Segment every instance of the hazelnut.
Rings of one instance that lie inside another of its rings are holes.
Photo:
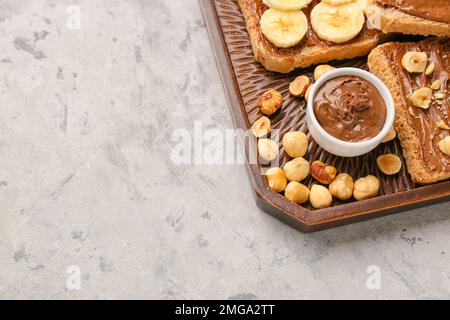
[[[313,84],[311,84],[308,88],[306,92],[304,97],[307,102],[311,91],[313,87]]]
[[[421,73],[425,72],[427,65],[428,58],[426,53],[422,52],[414,52],[410,51],[412,52],[408,52],[403,56],[402,61],[402,65],[408,72],[413,73]]]
[[[281,93],[274,89],[271,89],[262,94],[258,101],[258,105],[262,113],[266,114],[267,115],[271,115],[274,113],[281,107],[283,100]]]
[[[260,158],[261,158],[266,161],[271,161],[277,158],[277,157],[279,153],[279,149],[277,143],[270,139],[259,139],[258,142],[258,150]]]
[[[441,129],[446,130],[450,130],[450,127],[442,120],[436,125]]]
[[[303,132],[299,131],[291,131],[286,133],[283,137],[282,142],[284,149],[289,156],[293,158],[302,157],[306,154],[308,147],[308,138]]]
[[[354,180],[349,174],[345,173],[340,173],[335,179],[329,186],[329,190],[332,196],[341,200],[346,201],[344,200],[348,200],[353,196]]]
[[[316,81],[322,76],[328,72],[334,70],[335,68],[329,65],[323,64],[325,65],[319,65],[315,68],[314,73],[314,80],[316,80]]]
[[[303,75],[296,78],[295,79],[295,80],[290,83],[289,88],[290,94],[297,97],[301,97],[304,96],[307,90],[310,85],[310,79],[306,76]]]
[[[281,168],[276,167],[268,169],[266,173],[266,175],[265,173],[270,188],[276,192],[282,192],[285,190],[287,183],[287,179],[284,172]]]
[[[372,198],[378,195],[380,187],[380,183],[379,179],[371,175],[368,176],[357,180],[356,179],[354,186],[353,197],[358,201],[367,199]]]
[[[301,181],[305,179],[309,174],[310,173],[310,169],[309,162],[304,159],[304,158],[299,157],[286,163],[283,167],[283,169],[289,181]]]
[[[415,91],[414,92],[410,98],[414,106],[420,108],[424,109],[428,109],[431,103],[432,97],[432,90],[429,88],[424,87]]]
[[[426,68],[425,73],[425,75],[429,76],[432,75],[435,69],[435,65],[436,64],[432,63]]]
[[[327,165],[324,163],[320,161],[314,161],[311,165],[310,172],[311,170],[311,175],[319,182],[326,185],[332,183],[336,176],[337,172],[336,168],[332,166]]]
[[[439,148],[442,152],[448,156],[450,156],[450,136],[445,137],[447,138],[442,139],[439,143]]]
[[[299,204],[303,204],[308,200],[310,193],[309,189],[305,186],[299,182],[291,181],[287,186],[284,193],[286,198],[294,202]]]
[[[396,174],[401,170],[402,164],[401,160],[397,155],[391,154],[386,154],[378,157],[376,161],[378,167],[384,174],[388,175],[392,175]]]
[[[312,186],[310,194],[310,201],[313,207],[317,209],[321,209],[326,208],[331,206],[333,200],[332,196],[330,192],[326,187],[319,185],[316,184]]]
[[[395,139],[397,135],[397,134],[394,128],[391,128],[386,136],[382,141],[382,143],[386,143],[391,141]]]
[[[442,93],[436,93],[434,96],[435,99],[441,100],[445,98],[445,95]]]
[[[437,80],[433,82],[430,87],[433,90],[439,90],[441,86],[440,80]]]
[[[271,129],[271,124],[270,119],[264,116],[254,122],[251,128],[253,135],[258,138],[265,136],[270,133]]]

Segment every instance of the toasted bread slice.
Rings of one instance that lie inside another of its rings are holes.
[[[369,56],[368,63],[370,71],[379,77],[388,87],[393,95],[396,111],[395,129],[400,140],[409,172],[414,182],[421,184],[427,184],[445,180],[450,178],[450,157],[440,151],[438,145],[440,140],[450,135],[450,131],[439,129],[436,124],[442,119],[448,124],[450,109],[448,100],[449,93],[444,94],[446,99],[433,101],[427,110],[414,107],[409,98],[412,92],[421,87],[429,86],[435,81],[444,79],[450,68],[450,41],[433,39],[415,43],[400,43],[392,42],[381,45],[374,49]],[[431,62],[440,67],[433,74],[427,77],[423,74],[409,74],[401,65],[401,60],[404,54],[409,51],[419,51],[426,52]],[[445,92],[448,83],[444,80],[442,92]]]
[[[366,14],[370,23],[375,27],[386,33],[397,33],[428,36],[430,35],[437,36],[450,36],[450,24],[445,22],[429,20],[406,13],[403,12],[395,8],[384,8],[376,4],[376,0],[371,0],[366,10]]]
[[[262,64],[267,70],[282,73],[287,73],[297,68],[302,68],[321,63],[327,62],[333,60],[340,60],[353,58],[366,55],[380,42],[380,32],[377,30],[372,30],[365,26],[358,36],[350,41],[342,44],[337,44],[319,39],[310,26],[305,38],[297,45],[291,48],[277,48],[265,38],[260,29],[260,19],[262,14],[267,8],[261,0],[238,0],[240,7],[245,19],[247,28],[256,60]],[[319,1],[314,0],[307,8],[303,10],[308,18],[310,11]]]

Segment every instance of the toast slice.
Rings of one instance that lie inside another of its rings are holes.
[[[379,77],[388,87],[393,95],[396,111],[395,129],[399,137],[408,169],[413,181],[420,184],[427,184],[445,180],[450,178],[450,157],[441,152],[438,145],[441,140],[450,135],[450,130],[445,130],[438,127],[438,123],[441,121],[450,126],[450,81],[449,77],[450,69],[450,40],[432,38],[416,43],[401,43],[391,42],[379,46],[372,51],[368,58],[368,63],[370,71]],[[430,64],[434,63],[436,67],[434,72],[430,75],[408,73],[402,66],[401,62],[404,54],[410,51],[427,52]],[[446,96],[442,99],[434,98],[428,109],[421,109],[413,106],[410,97],[414,91],[422,87],[430,87],[437,79],[441,84],[441,88],[432,94],[442,93]]]
[[[366,14],[371,25],[385,33],[397,33],[428,36],[430,35],[437,36],[450,36],[450,22],[438,21],[428,19],[403,12],[394,7],[384,6],[380,5],[380,1],[376,0],[370,0],[368,7],[366,9]],[[432,3],[435,0],[428,0]]]
[[[297,68],[304,68],[316,64],[328,62],[334,60],[340,60],[353,58],[366,55],[379,43],[381,33],[377,30],[370,29],[365,25],[359,35],[350,41],[341,44],[337,44],[327,41],[321,40],[314,32],[310,26],[303,40],[296,46],[289,48],[278,48],[268,41],[262,33],[260,27],[260,19],[264,11],[268,9],[264,4],[262,0],[238,0],[240,7],[245,19],[253,50],[256,60],[262,64],[267,70],[282,73],[287,73]],[[319,1],[313,0],[309,6],[303,10],[308,19],[311,10]]]

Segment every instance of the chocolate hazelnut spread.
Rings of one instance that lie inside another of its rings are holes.
[[[358,142],[368,140],[378,135],[383,128],[386,120],[387,110],[384,100],[380,93],[373,84],[362,78],[355,76],[341,76],[329,80],[320,87],[314,99],[314,112],[317,119],[322,128],[337,139],[350,142]]]
[[[450,40],[437,40],[433,39],[419,43],[404,43],[393,46],[385,53],[390,61],[390,65],[400,84],[403,94],[399,97],[402,101],[402,105],[414,114],[408,114],[408,121],[418,137],[420,142],[419,144],[424,162],[430,171],[450,172],[450,157],[442,153],[438,148],[439,141],[450,135],[450,130],[442,130],[437,127],[437,123],[443,121],[446,125],[450,125],[450,81],[449,77],[450,71]],[[427,77],[425,74],[412,74],[407,72],[402,66],[401,61],[404,54],[410,51],[415,51],[426,52],[429,58],[429,63],[435,63],[435,69],[432,75]],[[424,87],[430,87],[436,80],[440,81],[440,90],[434,92],[444,94],[444,99],[433,99],[429,108],[425,110],[419,108],[415,108],[409,98],[415,90]]]
[[[450,23],[450,0],[377,0],[377,4],[383,7],[387,8],[389,7],[397,9],[405,13],[430,20],[438,21],[443,22]]]
[[[374,29],[369,29],[365,23],[363,28],[357,37],[347,42],[340,44],[336,44],[319,38],[312,29],[309,22],[309,28],[304,38],[297,45],[290,48],[279,48],[275,46],[269,41],[265,37],[259,29],[259,33],[260,41],[264,43],[265,47],[274,54],[280,56],[286,56],[290,57],[292,53],[296,53],[301,48],[314,46],[331,47],[345,46],[351,43],[371,39],[378,34],[378,31]],[[250,9],[250,13],[251,19],[255,25],[258,25],[262,15],[268,8],[263,2],[263,0],[244,0],[248,2],[248,6]],[[302,10],[310,22],[310,14],[312,10],[320,1],[318,0],[313,0],[307,7]]]

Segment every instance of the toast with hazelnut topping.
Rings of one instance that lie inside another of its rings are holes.
[[[307,17],[309,26],[305,36],[298,45],[288,48],[279,48],[272,44],[262,33],[260,23],[261,17],[264,11],[268,9],[262,0],[238,0],[242,12],[244,17],[256,60],[262,64],[267,70],[282,73],[287,73],[297,68],[302,68],[321,63],[337,60],[349,59],[366,55],[379,43],[381,33],[377,30],[369,29],[365,22],[362,30],[356,37],[349,41],[338,44],[320,39],[313,30],[309,22],[310,11],[320,1],[314,0],[303,11]]]
[[[368,63],[370,71],[379,77],[388,87],[392,93],[396,109],[396,117],[394,126],[400,140],[408,171],[414,182],[421,184],[427,184],[445,180],[450,178],[450,156],[446,155],[439,147],[440,142],[450,135],[450,130],[446,130],[442,124],[450,125],[449,79],[450,61],[450,40],[432,38],[416,43],[399,43],[393,42],[380,45],[372,51],[368,58]],[[408,67],[407,63],[422,63],[419,61],[405,62],[405,53],[417,52],[426,53],[424,66],[428,66],[424,72],[411,73],[407,71]],[[416,102],[414,97],[424,88],[432,88],[432,99]],[[432,84],[439,82],[439,89]]]
[[[384,7],[379,5],[376,0],[370,0],[368,7],[366,9],[366,14],[368,19],[372,26],[386,33],[397,33],[428,36],[450,36],[450,24],[443,21],[436,21],[417,16],[412,15],[391,7]],[[432,4],[434,0],[430,0]]]

